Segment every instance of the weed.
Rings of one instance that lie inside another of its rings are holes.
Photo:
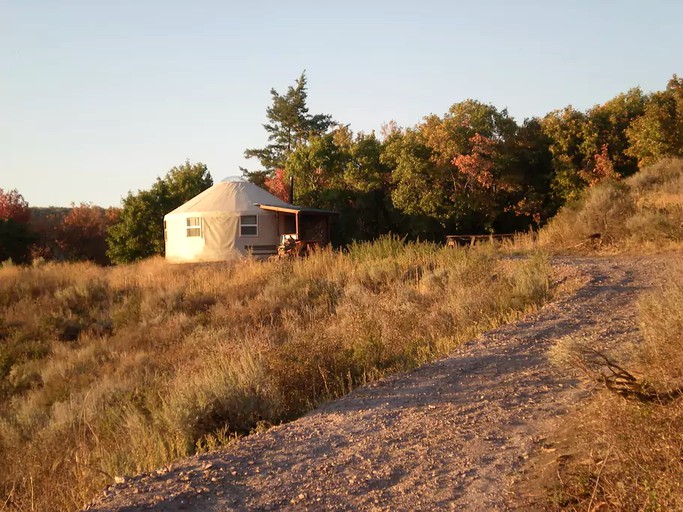
[[[251,261],[217,265],[171,265],[157,258],[136,264],[104,269],[88,264],[43,264],[33,267],[4,266],[0,271],[0,470],[0,492],[16,510],[78,509],[114,476],[150,470],[177,458],[229,444],[234,437],[299,416],[324,401],[338,397],[363,384],[447,354],[463,340],[540,304],[549,294],[549,268],[546,257],[500,260],[490,246],[456,250],[387,236],[373,243],[352,245],[348,253],[326,250],[302,260],[263,262]]]
[[[614,249],[661,250],[679,245],[683,238],[683,159],[665,159],[657,164],[647,168],[621,182],[609,181],[586,190],[578,202],[565,206],[539,234],[539,245],[555,251],[560,250]]]
[[[669,280],[664,286],[641,300],[639,315],[644,342],[636,347],[626,362],[615,363],[613,358],[570,341],[555,352],[565,362],[578,359],[579,367],[598,376],[602,368],[608,368],[605,378],[597,378],[608,386],[584,411],[575,442],[581,455],[561,470],[561,495],[573,498],[554,502],[553,509],[588,510],[597,504],[604,510],[624,511],[655,510],[683,510],[683,353],[680,348],[683,337],[683,266],[679,262],[668,269]]]

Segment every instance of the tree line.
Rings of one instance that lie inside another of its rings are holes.
[[[640,168],[669,156],[683,156],[683,80],[674,75],[663,90],[647,94],[636,87],[584,112],[570,106],[518,123],[503,109],[471,99],[453,104],[444,115],[429,114],[413,127],[402,127],[391,121],[382,127],[381,134],[357,132],[327,114],[310,114],[307,104],[307,80],[304,72],[283,95],[271,89],[272,104],[266,108],[268,142],[264,147],[246,149],[245,157],[259,161],[259,170],[241,169],[248,179],[287,201],[289,177],[295,177],[295,204],[330,209],[340,212],[334,231],[336,244],[375,238],[382,234],[393,233],[421,239],[443,239],[444,234],[508,232],[538,227],[568,202],[577,201],[585,187],[631,175]],[[31,219],[31,210],[18,191],[0,191],[0,261],[26,262],[35,257],[122,263],[164,253],[163,216],[214,183],[205,164],[188,162],[173,168],[148,189],[126,195],[120,209],[105,210],[84,203],[58,215]]]
[[[212,185],[213,180],[205,164],[200,163],[192,164],[187,160],[183,165],[174,167],[162,178],[157,178],[150,189],[131,192],[122,200],[122,207],[105,209],[85,203],[67,208],[31,208],[18,191],[0,191],[0,262],[10,259],[16,263],[27,263],[36,259],[70,261],[88,260],[102,265],[135,261],[164,253],[163,216]]]
[[[441,239],[446,233],[486,233],[524,230],[541,225],[569,201],[577,201],[583,189],[608,179],[625,177],[663,157],[683,155],[683,80],[674,75],[664,90],[648,94],[636,87],[584,112],[570,106],[518,124],[505,110],[472,99],[456,103],[443,115],[429,115],[413,127],[401,127],[392,122],[384,126],[381,134],[353,133],[349,126],[335,121],[328,115],[308,113],[306,76],[304,72],[283,95],[271,89],[272,105],[266,110],[268,143],[264,148],[248,149],[244,156],[257,159],[262,169],[244,172],[249,179],[286,198],[288,178],[295,177],[295,203],[340,211],[339,242],[355,239],[369,239],[388,232],[423,238]]]

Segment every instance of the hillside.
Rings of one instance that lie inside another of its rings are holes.
[[[456,505],[475,510],[503,506],[513,495],[533,508],[591,509],[597,498],[616,511],[643,507],[626,496],[646,496],[646,506],[677,507],[683,494],[674,484],[680,480],[680,405],[681,271],[671,260],[680,259],[681,163],[671,160],[622,182],[607,182],[587,190],[582,200],[565,208],[538,237],[538,244],[553,250],[624,252],[620,257],[553,259],[523,249],[533,237],[520,237],[517,246],[501,251],[488,245],[458,250],[386,237],[369,244],[354,244],[346,253],[323,251],[305,260],[176,266],[157,259],[111,268],[85,264],[40,263],[32,267],[0,267],[0,466],[0,487],[6,506],[17,510],[64,510],[82,507],[113,481],[126,482],[111,488],[90,507],[105,510],[153,505],[166,509],[319,508],[324,498],[329,508],[415,509]],[[633,379],[627,401],[608,390],[588,396],[587,391],[605,387],[611,367],[627,368]],[[543,467],[555,467],[559,482],[537,470],[544,455],[556,453]],[[582,227],[595,213],[602,204],[601,231]],[[560,425],[576,425],[577,436],[562,435]],[[662,256],[634,257],[636,251],[657,252],[670,249]],[[510,478],[523,469],[529,475],[517,483]],[[323,404],[316,412],[283,425]],[[620,200],[608,199],[618,189]],[[650,288],[659,293],[641,297]]]
[[[176,459],[229,444],[234,437],[294,418],[327,401],[392,373],[408,370],[448,353],[462,341],[540,305],[550,295],[548,262],[540,255],[530,259],[500,260],[490,248],[463,250],[386,238],[373,243],[352,246],[347,253],[324,251],[304,260],[263,262],[247,260],[228,265],[171,265],[158,259],[108,269],[89,264],[43,264],[32,267],[4,266],[0,269],[0,462],[0,492],[14,509],[63,510],[81,507],[114,478],[154,469]]]
[[[550,364],[548,351],[560,338],[608,336],[613,347],[634,342],[639,334],[635,317],[636,297],[650,286],[659,260],[584,259],[558,264],[572,293],[522,320],[491,331],[461,347],[445,359],[357,390],[348,396],[325,405],[297,421],[247,437],[222,451],[184,460],[109,488],[88,510],[102,512],[118,510],[270,510],[505,510],[514,502],[537,510],[545,507],[529,500],[535,496],[513,494],[514,484],[527,460],[537,453],[556,449],[550,437],[556,427],[586,402],[587,388],[579,383],[574,372]]]
[[[438,362],[359,390],[295,422],[250,436],[221,452],[192,458],[112,487],[92,506],[91,510],[140,509],[150,507],[167,510],[284,509],[345,509],[402,510],[456,508],[471,510],[509,509],[606,510],[679,509],[683,503],[680,431],[680,384],[683,286],[679,250],[659,256],[595,258],[575,257],[556,261],[565,276],[577,271],[570,294],[517,323],[486,333]],[[605,183],[586,192],[582,200],[566,208],[538,238],[541,246],[582,251],[655,251],[680,248],[681,162],[668,161],[620,183]],[[586,226],[602,210],[601,222]],[[619,190],[619,201],[610,194]]]
[[[581,198],[565,206],[540,233],[540,246],[556,251],[569,250],[635,251],[658,251],[679,247],[683,239],[683,159],[665,159],[622,181],[608,181],[586,190]]]

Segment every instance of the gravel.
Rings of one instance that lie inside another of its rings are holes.
[[[523,507],[524,498],[512,490],[529,458],[551,446],[552,431],[587,399],[591,389],[579,381],[571,369],[552,365],[547,350],[565,336],[580,336],[611,347],[638,341],[635,301],[652,283],[662,259],[652,258],[576,258],[555,260],[555,269],[565,288],[574,288],[557,301],[515,323],[503,326],[467,343],[445,359],[359,389],[338,400],[326,404],[298,420],[247,437],[221,451],[180,460],[165,468],[121,481],[107,489],[85,510],[103,512],[107,511],[352,510],[384,511],[443,510],[509,510]]]

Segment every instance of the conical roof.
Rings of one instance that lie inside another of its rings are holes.
[[[166,215],[211,212],[259,212],[259,204],[283,207],[292,206],[272,194],[250,182],[244,181],[222,181],[215,184],[172,211]]]

